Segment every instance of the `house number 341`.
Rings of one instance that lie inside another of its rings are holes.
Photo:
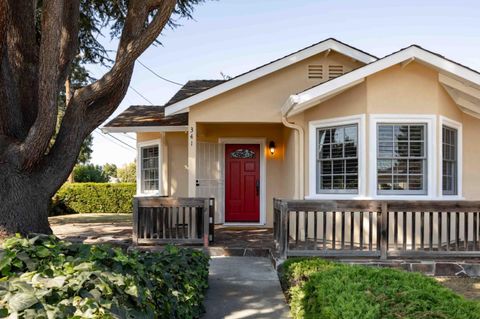
[[[193,146],[194,129],[193,127],[192,127],[190,127],[189,136],[190,142],[190,146]]]

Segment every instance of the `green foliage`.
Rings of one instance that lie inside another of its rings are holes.
[[[107,164],[103,165],[102,169],[105,175],[109,177],[109,178],[112,177],[116,178],[117,176],[117,167],[115,164],[105,163]]]
[[[131,213],[133,208],[132,205],[133,198],[136,192],[136,188],[135,184],[127,183],[65,183],[59,190],[52,199],[52,203],[50,211],[50,215],[58,215],[72,213]]]
[[[363,318],[367,319],[394,318],[439,318],[476,319],[480,318],[480,303],[467,300],[442,286],[433,279],[418,273],[410,273],[393,269],[338,264],[318,259],[293,259],[288,261],[283,265],[281,275],[282,283],[286,285],[291,308],[291,312],[294,318],[307,318],[330,319],[337,318],[350,319]]]
[[[6,240],[0,253],[0,317],[21,318],[198,318],[203,311],[202,303],[208,283],[208,257],[199,251],[168,246],[164,251],[156,253],[136,252],[126,253],[120,249],[104,245],[91,246],[60,241],[52,236],[45,236],[26,239],[17,236]]]
[[[108,177],[103,170],[101,166],[97,165],[89,164],[84,165],[80,164],[74,167],[73,174],[74,178],[74,182],[81,183],[105,183],[109,181]]]
[[[137,163],[134,162],[127,164],[122,167],[117,169],[117,177],[119,178],[120,182],[127,183],[136,183],[136,164]]]

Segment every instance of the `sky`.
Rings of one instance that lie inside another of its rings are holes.
[[[165,30],[159,38],[163,45],[151,46],[138,60],[160,75],[179,83],[197,79],[222,79],[222,74],[234,76],[320,41],[332,37],[379,57],[384,56],[412,44],[416,44],[480,71],[480,1],[435,1],[419,0],[413,1],[321,0],[220,0],[206,2],[195,9],[192,20],[180,20],[181,26],[173,30]],[[111,119],[131,105],[163,105],[181,87],[161,80],[137,62],[128,93]],[[130,147],[97,130],[93,132],[94,139],[92,163],[96,164],[115,163],[118,167],[133,161],[136,155],[134,135],[118,133],[112,135]],[[105,37],[100,40],[107,49],[115,50],[118,42]],[[93,77],[99,77],[105,72],[104,68],[95,65],[88,67]]]

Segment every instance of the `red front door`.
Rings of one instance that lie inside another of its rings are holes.
[[[260,174],[260,146],[257,144],[225,144],[225,180],[226,184],[225,191],[225,222],[259,222]]]

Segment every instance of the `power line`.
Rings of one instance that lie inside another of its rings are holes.
[[[132,150],[136,150],[136,148],[121,140],[117,138],[109,133],[106,133],[104,134],[97,129],[95,131],[101,136],[110,142],[111,142],[125,149]],[[117,141],[121,143],[121,144],[119,144],[115,142],[110,140],[108,137],[110,137]],[[121,145],[122,143],[124,145]]]
[[[154,105],[154,103],[153,103],[141,93],[137,90],[131,86],[128,87],[131,89],[146,101],[152,105]]]
[[[112,138],[125,145],[130,148],[134,150],[136,150],[136,148],[123,141],[118,138],[114,136],[109,133],[107,133],[105,134]]]
[[[136,141],[136,139],[130,136],[126,133],[125,132],[123,136],[135,141]]]
[[[180,83],[169,79],[162,76],[157,73],[149,67],[147,66],[139,60],[137,58],[137,62],[153,74],[159,78],[170,83],[180,86],[182,86],[184,85]]]

